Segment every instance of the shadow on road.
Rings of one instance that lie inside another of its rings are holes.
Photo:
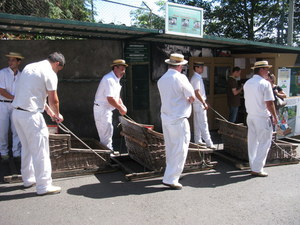
[[[88,197],[97,199],[131,195],[141,195],[158,192],[165,191],[173,191],[166,187],[161,184],[161,178],[156,178],[156,179],[128,182],[124,178],[123,173],[117,172],[119,173],[101,174],[96,175],[96,176],[100,183],[90,184],[85,185],[67,190],[68,194]],[[184,186],[188,186],[198,188],[208,187],[209,188],[214,188],[220,186],[228,185],[233,183],[242,182],[252,178],[248,171],[237,170],[230,166],[221,163],[215,170],[208,171],[204,171],[195,173],[184,174],[182,179],[180,181]]]
[[[132,182],[127,182],[124,178],[123,174],[120,172],[115,173],[105,174],[100,174],[96,175],[96,176],[100,183],[84,185],[76,188],[71,188],[66,192],[73,195],[78,195],[96,199],[101,198],[107,198],[120,196],[133,195],[139,195],[153,193],[168,190],[163,186],[157,187],[156,185],[161,184],[161,180],[147,180]]]
[[[25,190],[23,186],[24,185],[19,185],[13,186],[7,186],[9,187],[4,186],[0,186],[0,201],[6,201],[19,199],[23,199],[28,198],[35,197],[37,196],[35,192],[25,192],[20,194],[2,195],[2,193],[7,193],[19,190]]]
[[[215,170],[207,171],[208,172],[198,173],[186,174],[183,178],[181,182],[184,186],[188,186],[198,188],[213,188],[221,186],[229,185],[234,183],[243,182],[253,178],[254,177],[250,175],[249,171],[246,171],[238,170],[233,167],[222,162],[219,162],[219,163]]]

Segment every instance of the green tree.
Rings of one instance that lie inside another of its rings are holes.
[[[0,4],[0,12],[8,13],[13,14],[28,15],[42,17],[46,17],[56,19],[67,19],[83,21],[92,21],[94,12],[90,9],[87,8],[87,4],[91,4],[92,0],[42,0],[3,0]]]
[[[281,44],[285,44],[287,39],[288,17],[288,6],[289,0],[213,0],[209,1],[193,0],[170,0],[170,2],[200,7],[204,9],[204,17],[205,21],[204,26],[204,30],[205,34],[230,38],[236,38]],[[300,40],[300,2],[295,0],[295,6],[294,37],[296,37],[295,42],[299,44]]]
[[[280,5],[278,0],[259,0],[261,1],[253,0],[249,1],[245,0],[241,1],[237,0],[221,0],[220,5],[215,8],[213,15],[216,19],[216,24],[217,30],[212,30],[208,28],[208,31],[210,31],[216,35],[237,38],[242,38],[250,40],[261,40],[265,39],[271,41],[268,37],[272,37],[274,33],[274,28],[278,27],[277,24],[278,24],[281,10],[280,9]]]
[[[294,43],[298,45],[299,47],[300,45],[300,1],[295,1],[294,19]]]
[[[151,11],[147,9],[143,9],[142,8],[134,10],[133,9],[130,13],[130,16],[132,20],[133,24],[132,25],[143,28],[156,29],[164,29],[165,23],[165,21],[164,16],[159,16],[155,14]],[[159,7],[159,11],[161,12],[165,10],[165,2],[167,1],[161,0],[158,1],[154,3]]]

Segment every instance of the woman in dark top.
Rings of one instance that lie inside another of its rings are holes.
[[[281,87],[277,85],[276,84],[276,78],[274,74],[269,74],[269,76],[267,80],[271,83],[274,95],[275,98],[276,96],[282,99],[286,98],[287,97],[285,93]],[[274,102],[275,104],[276,107],[276,97]],[[279,110],[277,109],[276,109],[277,111]]]

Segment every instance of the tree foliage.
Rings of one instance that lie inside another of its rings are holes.
[[[215,8],[212,15],[214,18],[215,23],[211,26],[206,27],[209,33],[219,36],[223,35],[227,37],[242,38],[250,40],[254,40],[261,39],[264,37],[270,37],[274,31],[274,27],[276,27],[278,22],[278,18],[280,15],[280,6],[277,0],[262,0],[258,1],[254,0],[249,1],[245,0],[240,1],[238,0],[221,0],[220,5]]]
[[[46,17],[54,19],[67,19],[83,21],[92,21],[93,16],[93,12],[85,6],[92,0],[85,1],[87,0],[3,0],[0,4],[0,12],[15,14],[35,16],[42,17]]]
[[[294,39],[296,43],[297,43],[299,47],[300,45],[300,1],[295,1],[294,22],[294,35],[295,39]]]
[[[132,25],[143,28],[147,28],[151,29],[155,28],[156,29],[164,29],[165,22],[163,21],[165,20],[163,16],[159,16],[147,9],[143,9],[139,8],[141,9],[133,10],[130,12],[130,16],[132,21]],[[165,10],[165,2],[164,0],[160,0],[154,3],[159,7],[159,11],[161,12]]]

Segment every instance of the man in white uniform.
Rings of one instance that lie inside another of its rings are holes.
[[[22,156],[21,171],[24,187],[30,187],[36,184],[37,195],[41,195],[59,193],[62,188],[52,185],[52,179],[51,175],[52,171],[49,150],[49,133],[42,112],[45,110],[51,118],[59,123],[63,121],[63,117],[59,112],[59,101],[57,93],[57,85],[58,81],[57,76],[57,72],[63,69],[65,62],[64,56],[60,53],[55,52],[49,55],[47,59],[39,62],[28,64],[22,72],[16,86],[15,98],[12,104],[14,108],[12,116],[15,126],[22,144]],[[47,96],[49,105],[46,104]]]
[[[195,62],[193,66],[194,72],[194,73],[191,79],[191,83],[194,89],[195,94],[196,98],[195,102],[193,104],[193,112],[194,134],[194,142],[198,144],[203,145],[202,138],[203,138],[207,147],[210,148],[214,149],[216,148],[213,143],[209,132],[207,117],[207,112],[208,106],[206,102],[206,95],[205,88],[201,74],[203,73],[204,66],[204,62]]]
[[[8,162],[9,160],[8,135],[9,131],[9,127],[11,128],[12,138],[12,151],[13,157],[18,168],[21,161],[21,144],[14,125],[12,122],[12,114],[13,108],[11,104],[14,98],[15,92],[15,84],[19,77],[21,73],[18,69],[22,59],[25,58],[19,53],[11,52],[5,56],[8,57],[8,67],[0,70],[0,151],[2,162]]]
[[[246,82],[244,86],[244,93],[246,110],[248,114],[247,118],[248,132],[248,150],[249,162],[251,170],[251,174],[255,176],[265,177],[269,175],[263,171],[269,149],[271,145],[273,127],[272,129],[272,121],[274,125],[278,122],[274,104],[274,97],[271,85],[266,79],[268,76],[268,72],[271,65],[268,65],[268,61],[259,61],[255,63],[253,69],[254,69],[254,73],[253,77]],[[272,116],[272,119],[269,117]]]
[[[124,75],[126,70],[127,65],[124,59],[115,59],[111,65],[112,71],[105,75],[103,77],[99,85],[95,96],[94,107],[94,117],[98,133],[100,140],[100,142],[112,150],[113,149],[112,144],[113,129],[112,120],[113,110],[117,109],[121,115],[125,115],[127,113],[127,109],[120,97],[120,93],[121,89],[120,80]]]
[[[187,64],[187,62],[181,54],[173,53],[175,54],[171,54],[170,59],[164,60],[169,66],[168,71],[159,79],[158,84],[161,100],[161,114],[162,126],[165,144],[166,158],[166,168],[163,179],[163,184],[173,189],[182,189],[182,185],[178,181],[183,170],[187,155],[190,138],[190,128],[187,117],[190,117],[191,111],[191,104],[195,98],[193,89],[186,76],[181,73],[183,65]]]

